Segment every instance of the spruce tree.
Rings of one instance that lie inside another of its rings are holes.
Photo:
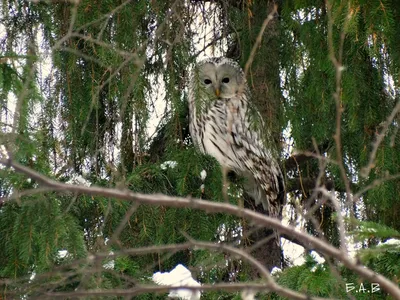
[[[178,263],[187,266],[195,279],[204,284],[230,283],[265,284],[252,264],[222,248],[215,252],[205,248],[178,246],[192,240],[236,247],[247,251],[270,271],[284,260],[284,270],[273,277],[281,287],[312,296],[369,299],[371,293],[346,289],[348,283],[372,287],[356,270],[325,254],[326,263],[318,263],[309,253],[316,246],[286,234],[281,235],[305,247],[305,262],[297,267],[274,243],[264,239],[272,231],[248,219],[224,212],[197,210],[194,205],[152,205],[94,193],[71,192],[44,184],[44,178],[76,186],[101,187],[152,195],[159,194],[233,204],[266,214],[242,193],[242,179],[229,173],[229,194],[224,193],[224,180],[220,167],[214,158],[199,153],[192,145],[188,129],[187,84],[191,69],[202,56],[221,55],[236,59],[248,72],[247,77],[255,103],[273,137],[266,145],[279,153],[286,183],[288,220],[294,225],[300,216],[305,223],[302,230],[342,250],[344,228],[351,243],[358,243],[356,260],[398,285],[400,258],[396,242],[379,245],[387,240],[400,238],[399,144],[400,8],[398,1],[341,1],[337,0],[253,1],[230,0],[212,1],[40,1],[4,0],[0,7],[0,146],[0,294],[2,298],[101,298],[164,299],[168,294],[139,288],[154,284],[150,278],[154,272],[172,270]],[[225,289],[203,291],[203,299],[240,299],[240,291]],[[259,299],[283,298],[282,294],[258,287]],[[386,300],[388,291],[382,288],[371,296]],[[178,244],[175,250],[161,251],[162,246]]]

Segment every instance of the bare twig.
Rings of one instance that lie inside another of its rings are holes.
[[[63,38],[59,39],[52,48],[52,50],[59,48],[64,42],[68,40],[73,32],[73,27],[74,29],[79,3],[78,1],[71,2],[73,1],[70,2],[74,4],[71,9],[71,19],[70,24],[68,30],[66,34]]]
[[[119,237],[125,226],[128,222],[133,213],[138,209],[139,205],[140,204],[134,203],[133,203],[129,210],[126,212],[124,217],[120,222],[120,223],[116,229],[113,233],[112,237],[110,239],[110,244],[111,244],[118,241]]]
[[[386,182],[391,180],[395,180],[400,178],[400,174],[397,174],[393,175],[385,175],[384,177],[376,179],[370,184],[360,190],[356,193],[353,195],[354,202],[360,201],[359,200],[362,195],[363,194],[369,190],[378,186]]]
[[[400,110],[400,102],[399,100],[391,113],[383,124],[383,126],[380,132],[376,134],[376,139],[372,146],[372,151],[371,149],[369,160],[366,166],[361,169],[360,175],[365,178],[368,176],[371,170],[374,166],[376,164],[374,164],[377,152],[379,146],[382,142],[387,132],[390,125]]]
[[[58,40],[52,48],[53,51],[57,49],[66,41],[70,38],[72,33],[76,18],[78,3],[79,5],[79,0],[71,0],[70,2],[74,4],[74,5],[71,9],[71,20],[69,28],[65,36]],[[90,22],[86,23],[75,30],[76,32],[80,32],[81,30],[104,20],[108,19],[132,1],[133,0],[127,0],[106,14],[105,14],[97,19]]]
[[[248,59],[247,60],[244,69],[244,77],[246,78],[253,61],[255,57],[256,52],[260,44],[261,44],[263,35],[268,25],[274,18],[274,17],[277,13],[278,6],[275,3],[273,10],[272,10],[264,21],[259,32],[254,45],[253,46]],[[239,90],[239,94],[243,91],[244,85],[243,83]]]
[[[346,19],[340,37],[340,43],[338,49],[338,57],[336,57],[335,50],[333,43],[333,28],[332,5],[329,0],[326,1],[328,24],[328,37],[329,55],[336,71],[336,89],[333,96],[336,104],[336,121],[334,138],[336,146],[336,158],[340,170],[342,181],[343,179],[345,185],[347,202],[349,207],[352,202],[352,197],[350,183],[344,166],[342,150],[341,131],[341,124],[343,109],[341,99],[341,86],[342,72],[345,70],[342,64],[343,58],[343,47],[346,33],[345,32],[349,19],[349,15]],[[338,214],[338,222],[342,251],[347,252],[347,245],[345,236],[346,234],[343,218],[341,218],[341,209],[340,202],[334,204]],[[332,201],[337,201],[339,200],[333,197]]]

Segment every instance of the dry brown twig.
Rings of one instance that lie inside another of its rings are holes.
[[[366,166],[361,169],[360,175],[365,178],[369,175],[371,171],[375,164],[375,160],[377,152],[377,151],[385,136],[389,128],[397,114],[399,113],[400,109],[400,102],[399,100],[391,113],[383,124],[381,131],[378,133],[376,133],[376,139],[374,143],[372,145],[372,151],[371,149],[369,160]]]
[[[336,156],[342,179],[344,182],[346,190],[346,196],[348,203],[351,203],[352,197],[349,180],[344,166],[342,150],[341,131],[341,123],[343,110],[341,99],[341,84],[342,72],[345,70],[342,64],[343,58],[343,48],[345,37],[345,32],[349,19],[349,15],[346,19],[343,27],[344,29],[340,35],[340,43],[338,49],[338,57],[336,57],[334,44],[333,43],[333,25],[334,23],[332,15],[332,5],[329,0],[326,1],[328,21],[328,41],[329,55],[336,71],[336,89],[333,96],[336,106],[336,121],[334,139],[336,146]],[[335,197],[331,198],[337,212],[338,219],[338,224],[341,243],[341,247],[344,252],[347,252],[346,233],[344,222],[341,212],[341,208],[340,201]]]
[[[263,35],[268,25],[274,18],[274,17],[277,13],[278,8],[277,4],[275,4],[273,9],[268,15],[266,19],[265,19],[257,36],[256,41],[253,46],[250,53],[249,57],[246,62],[244,69],[244,78],[246,78],[253,62],[256,54],[256,52],[260,44],[261,44]],[[242,84],[238,91],[239,95],[242,91],[243,93],[244,84]]]

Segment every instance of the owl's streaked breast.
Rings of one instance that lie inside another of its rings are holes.
[[[214,156],[221,165],[230,169],[237,171],[241,169],[241,165],[235,153],[237,152],[233,138],[232,128],[237,127],[238,117],[245,114],[246,107],[244,103],[236,98],[217,100],[205,113],[206,118],[202,123],[201,119],[198,125],[200,134],[203,138],[200,147],[203,152]]]

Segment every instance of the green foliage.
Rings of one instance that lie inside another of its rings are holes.
[[[25,198],[23,206],[13,205],[8,205],[2,208],[0,222],[1,242],[1,264],[0,268],[2,277],[6,277],[17,278],[28,273],[35,272],[42,272],[50,269],[58,260],[58,250],[67,250],[72,258],[79,258],[86,255],[85,246],[83,240],[83,233],[81,229],[77,224],[75,219],[68,215],[64,215],[60,208],[60,200],[52,194],[46,194],[39,198]]]
[[[136,167],[127,182],[131,190],[146,193],[162,193],[168,195],[190,196],[198,198],[204,197],[218,201],[223,201],[221,172],[219,166],[213,158],[199,154],[192,147],[166,154],[164,163],[143,165]],[[210,214],[192,209],[172,208],[157,206],[140,206],[135,211],[130,219],[129,224],[121,234],[120,238],[124,245],[132,247],[181,243],[186,241],[185,234],[194,239],[211,241],[216,239],[216,231],[222,223],[226,226],[238,226],[233,217],[217,214]],[[179,263],[190,265],[200,265],[205,262],[205,256],[211,256],[202,251],[190,251],[186,253],[179,253],[163,258],[163,266],[167,269],[171,269]],[[124,202],[112,201],[112,213],[107,218],[104,229],[106,235],[111,235],[129,208]],[[135,260],[135,264],[140,264],[138,272],[142,271],[152,264],[154,256],[150,254],[146,259],[142,256],[139,262]],[[201,170],[206,170],[207,176],[204,182],[204,193],[202,193],[200,175]],[[231,201],[238,201],[232,197]]]
[[[199,198],[223,202],[221,169],[213,158],[199,154],[190,144],[187,127],[187,81],[197,54],[206,52],[197,48],[209,41],[202,38],[196,24],[212,26],[212,52],[221,51],[245,65],[268,12],[272,7],[272,1],[104,1],[81,0],[77,6],[71,1],[5,1],[0,6],[0,145],[4,145],[14,160],[56,180],[67,182],[78,174],[97,186],[124,188],[140,193]],[[400,2],[387,0],[329,1],[297,0],[280,2],[279,16],[268,24],[248,73],[248,81],[253,93],[254,106],[260,111],[271,134],[266,136],[268,146],[280,148],[282,139],[298,150],[313,150],[315,140],[321,153],[333,160],[338,159],[336,146],[332,137],[336,131],[336,105],[333,97],[338,73],[329,56],[331,50],[337,58],[342,51],[342,66],[340,88],[342,158],[353,192],[366,190],[360,201],[366,207],[361,219],[367,221],[345,224],[357,229],[350,233],[367,248],[358,253],[361,262],[392,280],[400,277],[400,259],[398,245],[374,245],[379,239],[400,238],[399,179],[379,180],[399,172],[400,160],[398,127],[399,119],[395,117],[378,148],[371,173],[365,178],[359,176],[359,170],[368,163],[375,136],[399,99],[400,57]],[[105,270],[101,265],[111,260],[92,262],[88,253],[115,251],[131,248],[184,242],[188,238],[209,241],[219,241],[222,228],[227,232],[241,230],[242,220],[223,214],[210,214],[192,209],[140,205],[116,199],[45,192],[30,192],[41,184],[4,167],[0,169],[0,264],[1,290],[7,290],[12,298],[33,296],[39,298],[47,291],[73,291],[78,288],[85,289],[131,288],[136,283],[148,284],[153,271],[170,270],[180,262],[199,271],[196,278],[203,283],[233,281],[229,268],[234,263],[223,254],[194,249],[177,252],[119,256],[114,259],[114,270]],[[279,284],[311,295],[347,298],[345,283],[360,283],[360,279],[348,270],[336,265],[337,277],[333,276],[332,265],[318,264],[308,256],[305,264],[288,268],[276,277]],[[313,214],[325,236],[333,245],[339,245],[339,235],[333,209],[328,203]],[[322,177],[335,183],[338,199],[347,204],[344,182],[337,164],[329,163]],[[312,160],[289,172],[288,177],[315,178],[321,170],[318,161]],[[147,128],[153,126],[152,118],[160,100],[165,101],[165,110],[154,137],[149,137]],[[212,292],[204,294],[204,299],[239,299],[239,293]],[[227,201],[233,204],[240,203],[240,184],[231,184]],[[331,4],[333,49],[329,49],[327,3]],[[371,294],[351,294],[358,299],[384,299],[384,293]],[[250,277],[248,270],[240,266],[235,280],[246,282]],[[143,294],[136,299],[164,299],[166,295]],[[302,204],[310,191],[295,192]],[[112,240],[123,219],[126,223],[116,240]],[[309,234],[318,234],[311,221],[307,226]],[[275,295],[259,294],[260,299],[279,298]],[[208,172],[204,182],[199,178],[202,170]],[[59,257],[59,250],[67,250],[67,257]],[[344,32],[343,49],[338,48]],[[287,128],[290,136],[281,133]]]
[[[394,279],[399,278],[400,274],[400,248],[399,243],[395,245],[381,245],[371,249],[366,249],[361,252],[360,256],[363,262],[367,266],[373,269],[377,272],[384,275],[388,278]]]
[[[358,241],[362,241],[366,239],[373,238],[387,239],[388,238],[400,238],[400,232],[394,229],[383,224],[373,222],[369,221],[364,221],[352,220],[352,223],[357,227],[353,231],[354,236]]]
[[[399,57],[392,59],[383,54],[383,48],[389,50],[393,35],[398,29],[396,24],[398,9],[398,4],[391,1],[358,1],[345,3],[338,1],[329,1],[332,5],[332,14],[333,54],[338,58],[341,50],[343,55],[340,89],[340,99],[342,108],[341,127],[342,153],[347,175],[353,188],[357,190],[369,185],[375,180],[398,172],[399,161],[397,123],[389,125],[389,132],[378,149],[372,172],[368,178],[358,177],[359,170],[368,163],[370,151],[376,135],[381,129],[382,123],[390,114],[398,98],[396,93],[391,92],[392,88],[398,86]],[[281,63],[283,82],[282,89],[286,93],[285,112],[295,149],[314,150],[311,137],[315,139],[321,153],[334,159],[338,156],[333,138],[336,130],[336,105],[333,96],[336,86],[336,79],[339,74],[331,61],[327,30],[329,21],[327,7],[324,1],[286,1],[282,8],[282,31]],[[392,182],[386,182],[368,191],[363,199],[367,207],[366,212],[369,219],[381,222],[399,230],[398,214],[399,208],[397,199],[399,192],[398,179]],[[324,177],[335,182],[335,189],[343,194],[339,197],[345,201],[344,186],[337,164],[328,164]],[[319,165],[315,162],[309,162],[294,172],[296,176],[315,177],[319,172]],[[326,220],[332,218],[317,210],[315,217],[319,220]],[[345,34],[343,48],[339,50],[341,33]],[[388,79],[388,71],[393,77],[393,87]],[[332,230],[332,226],[324,227],[325,234]],[[333,243],[337,243],[336,235],[331,235]]]
[[[385,294],[381,290],[377,290],[372,293],[372,287],[371,283],[359,279],[355,274],[340,266],[330,266],[326,263],[318,264],[311,255],[307,255],[305,263],[299,266],[291,267],[276,275],[277,283],[281,284],[282,286],[291,288],[298,291],[302,291],[311,296],[315,296],[342,299],[347,299],[350,295],[358,299],[387,299]],[[273,299],[287,299],[274,295],[273,295]],[[331,267],[335,267],[335,273],[332,272]]]
[[[362,221],[353,220],[354,225],[356,225],[356,229],[353,232],[355,239],[362,242],[369,241],[370,247],[360,250],[359,255],[361,261],[379,273],[383,274],[389,278],[399,278],[400,274],[400,244],[399,240],[400,236],[400,232],[392,228],[385,225],[369,221]],[[376,245],[378,240],[385,241],[385,243]]]

